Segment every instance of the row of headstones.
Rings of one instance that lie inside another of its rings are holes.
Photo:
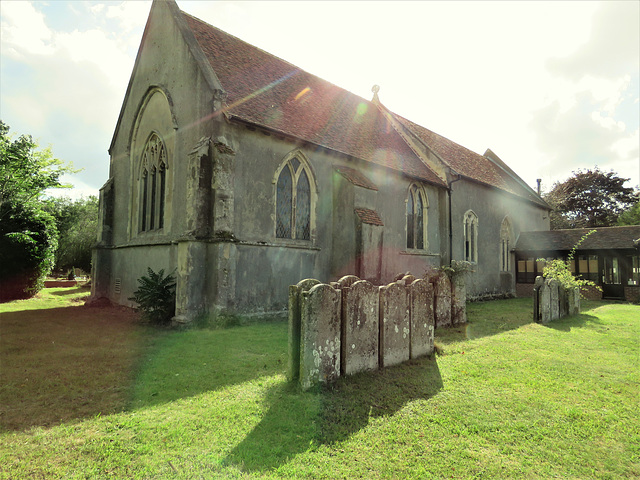
[[[341,376],[398,364],[433,352],[434,326],[448,326],[466,322],[466,296],[463,284],[458,284],[453,295],[451,281],[443,274],[424,280],[407,274],[387,286],[377,286],[350,274],[328,285],[313,279],[303,280],[289,289],[289,379],[296,380],[306,389],[318,383],[331,383]]]
[[[570,289],[565,288],[556,280],[552,278],[545,279],[539,275],[535,280],[534,285],[534,322],[545,324],[557,319],[580,313],[580,293],[578,288]]]

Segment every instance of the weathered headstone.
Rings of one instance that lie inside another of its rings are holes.
[[[466,285],[464,276],[460,275],[453,280],[451,285],[452,297],[451,295],[452,311],[452,320],[451,318],[452,325],[457,325],[467,323],[466,306]]]
[[[301,293],[309,290],[314,286],[320,283],[317,279],[304,279],[297,284],[289,286],[288,313],[288,375],[289,380],[295,380],[299,379],[300,367],[301,309]]]
[[[581,306],[580,303],[581,301],[580,290],[579,288],[575,288],[571,293],[571,294],[574,299],[573,303],[574,307],[571,314],[574,315],[579,314],[581,310]]]
[[[567,317],[569,309],[568,300],[569,302],[568,295],[568,290],[562,285],[558,285],[558,303],[559,313],[558,317],[560,318]]]
[[[559,286],[558,281],[552,278],[548,282],[550,290],[550,310],[551,314],[550,318],[552,321],[560,318],[559,299]]]
[[[408,274],[404,276],[398,281],[402,284],[406,286],[411,285],[416,279],[416,277],[414,275]]]
[[[411,319],[410,340],[410,358],[416,358],[425,355],[433,354],[434,339],[433,286],[425,280],[421,279],[417,279],[411,283],[409,288],[410,298],[410,315]]]
[[[430,279],[434,286],[434,307],[435,323],[436,327],[446,327],[451,326],[451,284],[447,275],[441,273],[441,274],[435,276]]]
[[[393,283],[386,286],[380,287],[380,341],[379,345],[380,357],[380,366],[385,367],[402,363],[410,359],[410,336],[409,307],[406,288],[396,283]]]
[[[361,280],[360,278],[354,275],[346,275],[342,277],[338,280],[339,289],[340,288],[349,287],[355,283]]]
[[[340,375],[341,327],[340,323],[341,309],[341,292],[326,284],[318,284],[308,291],[302,293],[301,310],[300,382],[302,388],[307,389],[318,383],[330,383],[336,380]]]
[[[351,375],[361,371],[377,369],[379,360],[378,342],[379,338],[379,289],[367,281],[362,280],[342,289],[342,312],[341,375]]]
[[[548,280],[545,280],[540,288],[540,300],[541,322],[543,324],[547,324],[551,319],[551,289]]]
[[[542,323],[542,288],[544,285],[544,278],[541,276],[536,276],[534,283],[534,289],[533,291],[534,295],[533,299],[534,303],[534,322],[538,323]]]

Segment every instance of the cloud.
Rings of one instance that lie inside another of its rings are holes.
[[[119,6],[104,4],[59,4],[57,12],[66,11],[68,15],[78,17],[75,21],[60,23],[58,30],[51,28],[44,12],[45,4],[34,5],[30,2],[2,2],[2,35],[1,104],[3,120],[11,126],[14,132],[30,134],[43,145],[51,145],[56,157],[72,162],[84,171],[73,176],[74,182],[86,189],[91,184],[96,190],[107,179],[109,162],[107,151],[134,61],[131,46],[138,46],[149,7],[149,2],[129,2]]]
[[[3,55],[7,54],[14,58],[20,58],[30,54],[50,54],[55,50],[50,43],[52,38],[52,33],[45,23],[44,15],[36,10],[30,2],[3,2],[1,11],[2,15],[1,27],[2,31],[0,39]]]
[[[577,51],[566,57],[549,59],[547,66],[551,72],[565,76],[576,81],[586,75],[597,77],[614,78],[623,76],[632,70],[637,72],[640,60],[640,44],[638,37],[640,18],[640,3],[635,1],[609,1],[601,2],[593,20],[592,32],[588,42],[581,46]]]

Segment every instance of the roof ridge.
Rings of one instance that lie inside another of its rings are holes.
[[[377,101],[372,102],[384,115],[394,120],[390,122],[393,128],[412,151],[422,162],[425,166],[431,170],[444,182],[447,187],[449,187],[449,182],[445,171],[440,173],[433,168],[429,164],[428,160],[424,159],[422,153],[417,150],[411,142],[407,140],[404,133],[399,129],[396,123],[402,123],[397,119],[397,115],[381,103],[377,97],[377,92],[375,92],[375,97]],[[450,165],[441,158],[442,157],[428,147],[425,143],[420,140],[415,133],[408,129],[412,136],[422,144],[426,148],[430,151],[446,166],[451,170],[453,170]]]

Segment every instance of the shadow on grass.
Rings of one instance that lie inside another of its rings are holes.
[[[158,331],[141,362],[132,392],[129,408],[134,409],[164,403],[245,382],[260,377],[284,373],[287,365],[287,324],[283,322],[271,322],[223,329],[204,329],[196,328],[179,331],[171,330]]]
[[[467,303],[467,324],[449,328],[438,328],[435,333],[436,341],[440,344],[450,344],[499,334],[522,327],[533,322],[533,298],[513,298],[515,299],[494,300],[483,302]]]
[[[570,332],[574,328],[583,328],[589,324],[604,325],[605,322],[603,322],[596,317],[585,313],[574,315],[551,321],[543,326],[559,331]]]
[[[72,296],[76,296],[82,294],[86,294],[90,292],[90,287],[86,287],[82,285],[76,285],[78,286],[66,287],[54,287],[48,290],[51,295],[63,297]]]
[[[34,426],[50,426],[73,420],[120,411],[124,408],[132,380],[132,372],[142,345],[136,316],[118,308],[92,309],[81,306],[65,307],[0,313],[0,365],[0,430],[22,430]]]
[[[321,445],[342,441],[364,428],[373,418],[393,415],[411,401],[430,398],[442,389],[442,380],[435,357],[421,359],[393,368],[341,378],[335,386],[322,388],[315,391],[302,392],[293,384],[282,384],[271,389],[265,398],[269,409],[262,420],[245,439],[230,452],[225,462],[238,465],[249,471],[268,471],[285,463],[297,455]]]

